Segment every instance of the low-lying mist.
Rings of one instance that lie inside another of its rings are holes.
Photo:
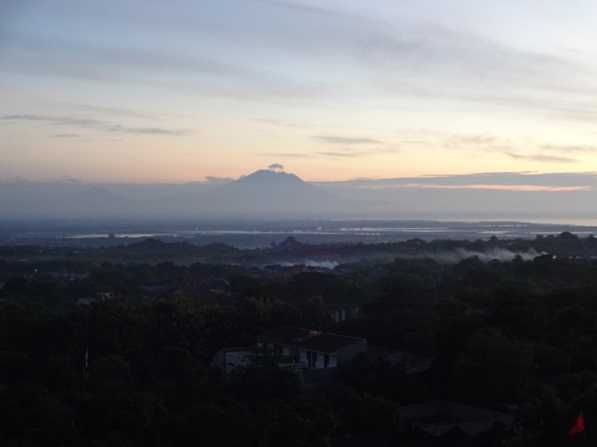
[[[544,254],[534,250],[530,250],[525,252],[516,252],[505,249],[493,249],[486,252],[474,251],[463,249],[456,249],[452,251],[439,253],[426,253],[419,256],[414,256],[417,258],[427,258],[432,259],[437,262],[449,264],[454,264],[473,257],[477,258],[483,262],[490,262],[496,260],[505,262],[514,260],[517,256],[521,258],[525,261],[530,261]],[[397,256],[402,258],[403,256]]]

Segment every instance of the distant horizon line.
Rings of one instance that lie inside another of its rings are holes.
[[[280,224],[301,223],[305,224],[355,222],[430,223],[436,224],[521,225],[554,226],[582,228],[597,228],[597,214],[594,215],[574,218],[544,217],[515,218],[511,217],[496,218],[484,217],[464,217],[460,218],[452,217],[347,217],[274,217],[270,216],[261,218],[249,217],[220,216],[196,218],[184,217],[172,217],[166,218],[144,217],[105,217],[95,218],[89,217],[65,218],[10,218],[0,217],[0,225],[11,225],[23,223],[36,225],[55,224],[82,225],[104,225],[108,224],[117,225],[175,225],[230,224]]]
[[[526,170],[516,171],[491,171],[445,174],[429,174],[388,177],[354,177],[336,180],[307,180],[292,171],[278,171],[262,168],[234,177],[205,176],[201,179],[193,180],[145,180],[141,181],[111,180],[87,180],[82,178],[67,176],[53,178],[33,179],[21,176],[7,177],[0,177],[0,184],[13,183],[48,183],[81,184],[120,185],[177,185],[200,184],[215,184],[230,183],[260,171],[269,171],[274,173],[295,175],[306,183],[321,184],[359,182],[379,182],[397,180],[419,179],[424,180],[465,177],[477,177],[495,175],[513,175],[531,178],[536,176],[563,175],[597,176],[597,171],[530,171]]]

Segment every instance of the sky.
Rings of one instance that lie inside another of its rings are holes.
[[[0,178],[37,180],[76,179],[92,182],[186,182],[219,177],[234,178],[276,162],[309,181],[461,175],[486,172],[584,173],[597,171],[597,8],[594,0],[502,0],[495,2],[472,0],[212,0],[120,0],[116,1],[46,0],[1,0],[0,13]],[[410,181],[411,189],[422,182]]]

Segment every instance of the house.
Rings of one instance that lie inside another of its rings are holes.
[[[360,353],[367,351],[367,340],[363,338],[346,336],[329,333],[324,333],[317,331],[303,328],[287,327],[280,327],[261,336],[258,348],[263,359],[270,360],[279,365],[290,366],[303,369],[322,369],[335,368],[350,363],[354,357]]]
[[[212,359],[211,366],[222,370],[225,374],[229,374],[238,368],[246,368],[255,365],[256,352],[254,347],[250,346],[251,347],[238,347],[224,348],[219,350]]]
[[[114,298],[112,292],[98,292],[95,297],[87,297],[79,298],[76,302],[77,305],[82,306],[90,306],[97,303],[110,301]]]
[[[96,298],[79,298],[76,302],[77,305],[80,306],[90,306],[98,301],[97,300]]]
[[[280,327],[263,334],[255,346],[224,348],[218,351],[213,358],[211,365],[221,369],[227,374],[238,368],[243,368],[268,365],[300,371],[330,370],[348,364],[359,354],[367,351],[368,346],[367,340],[363,338],[346,336],[303,328],[291,327]]]
[[[351,337],[328,333],[322,333],[315,336],[307,338],[298,346],[300,355],[300,363],[306,364],[308,368],[312,369],[331,368],[348,364],[353,360],[355,356],[367,350],[367,341],[363,338]]]
[[[357,318],[360,316],[361,311],[360,306],[356,305],[344,304],[331,304],[326,306],[327,313],[334,322],[337,323]]]
[[[101,292],[98,292],[97,294],[99,302],[100,301],[104,302],[112,300],[114,297],[113,293],[109,291],[105,291]]]

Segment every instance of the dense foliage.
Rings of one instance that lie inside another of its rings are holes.
[[[291,269],[274,271],[229,266],[156,264],[35,263],[6,261],[1,265],[4,284],[0,294],[0,444],[10,446],[124,445],[171,446],[190,443],[253,446],[298,445],[393,445],[408,441],[399,431],[400,405],[438,399],[465,402],[484,407],[512,408],[521,429],[505,438],[485,441],[513,445],[566,445],[568,427],[579,411],[585,414],[587,429],[582,441],[593,444],[597,435],[597,292],[597,263],[593,260],[545,256],[529,261],[487,262],[472,257],[457,264],[441,264],[431,260],[398,260],[385,264],[370,263],[346,265],[333,272]],[[253,344],[260,333],[283,324],[310,327],[368,338],[369,344],[434,358],[431,370],[411,376],[381,358],[358,357],[351,366],[338,370],[335,384],[304,391],[293,374],[277,368],[251,368],[227,380],[209,364],[218,348]],[[362,317],[335,324],[326,309],[333,304],[361,305]],[[209,285],[216,279],[226,281],[224,294]]]

